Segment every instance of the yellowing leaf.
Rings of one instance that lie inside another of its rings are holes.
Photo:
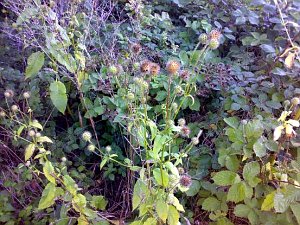
[[[169,209],[169,205],[167,204],[162,200],[158,200],[156,204],[156,211],[160,219],[165,223],[168,216]]]
[[[286,67],[290,69],[293,67],[296,54],[294,53],[289,52],[287,58],[286,56],[285,63],[284,61]]]
[[[34,152],[35,148],[35,144],[32,143],[28,145],[25,150],[25,161],[29,160],[32,156]]]
[[[43,191],[42,196],[39,202],[38,208],[39,210],[48,208],[49,207],[53,204],[56,196],[56,187],[54,183],[49,182],[46,186],[44,190]]]
[[[266,211],[270,211],[274,206],[274,201],[275,191],[267,195],[262,204],[261,209],[261,210]]]
[[[170,206],[169,208],[168,219],[168,224],[171,225],[178,225],[179,221],[179,213],[175,207],[174,206]]]
[[[44,165],[43,170],[44,174],[49,181],[54,184],[56,184],[56,179],[51,175],[54,174],[54,169],[51,162],[50,161],[46,161],[46,163]]]

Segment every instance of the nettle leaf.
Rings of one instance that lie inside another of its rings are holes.
[[[25,79],[30,78],[38,74],[38,73],[43,66],[44,64],[44,53],[42,52],[35,52],[30,55],[27,62],[27,65],[25,73]]]
[[[248,183],[251,187],[254,187],[262,180],[256,177],[260,172],[260,166],[258,162],[254,161],[255,162],[250,162],[245,165],[243,169],[243,177]]]
[[[48,183],[43,191],[42,196],[39,202],[38,209],[40,210],[45,209],[49,207],[54,204],[56,195],[56,186],[55,184],[50,182],[51,183]]]
[[[50,97],[55,107],[62,113],[64,113],[67,105],[67,99],[66,88],[64,84],[62,82],[58,81],[55,81],[50,84]]]
[[[215,211],[221,208],[221,203],[217,198],[213,197],[209,197],[205,199],[202,204],[202,209],[203,209],[207,211]]]
[[[167,187],[169,183],[169,177],[168,173],[164,170],[162,168],[162,170],[159,168],[157,168],[153,170],[153,175],[155,179],[158,184],[164,187]]]
[[[54,169],[54,167],[53,167],[51,162],[50,161],[46,161],[43,167],[43,170],[44,174],[49,181],[54,184],[56,184],[56,181],[55,177],[51,176],[55,174]]]
[[[160,219],[165,223],[167,218],[168,218],[169,212],[169,205],[162,200],[158,200],[156,203],[156,211]]]
[[[25,161],[29,160],[32,156],[34,152],[35,148],[35,144],[33,143],[32,143],[28,145],[27,146],[25,150]]]
[[[239,183],[241,180],[238,174],[235,173],[231,171],[220,171],[214,175],[212,179],[214,180],[215,184],[222,186],[226,186],[236,184],[234,183]]]

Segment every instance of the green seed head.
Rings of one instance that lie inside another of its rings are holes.
[[[209,47],[213,50],[217,49],[219,46],[219,41],[215,39],[212,39],[209,43]]]
[[[109,72],[110,73],[114,75],[116,75],[118,72],[118,68],[117,67],[113,65],[114,66],[110,66],[108,70]]]
[[[87,151],[94,152],[95,150],[95,145],[93,144],[89,144],[87,148],[89,150]]]
[[[208,38],[207,34],[203,33],[201,34],[200,34],[199,38],[199,42],[202,44],[206,44],[206,43],[208,39]]]
[[[132,93],[128,93],[127,96],[128,100],[132,101],[133,99],[134,101],[135,95]]]
[[[87,142],[89,142],[90,141],[92,136],[90,132],[89,131],[85,131],[84,133],[83,131],[82,138],[83,140]]]

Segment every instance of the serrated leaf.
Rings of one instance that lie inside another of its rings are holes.
[[[238,204],[234,209],[234,214],[239,217],[246,218],[247,218],[249,213],[251,209],[250,207],[244,204]]]
[[[45,209],[49,207],[54,204],[56,195],[56,186],[55,184],[50,182],[51,183],[48,183],[43,191],[42,196],[39,202],[38,209],[40,210]]]
[[[157,168],[153,170],[153,175],[157,183],[158,184],[164,187],[167,187],[169,182],[169,176],[167,172],[163,169],[162,170],[159,168]]]
[[[27,146],[25,150],[25,161],[29,160],[32,156],[34,152],[35,148],[35,144],[33,143],[32,143],[28,145]]]
[[[58,81],[55,81],[50,84],[50,97],[52,101],[52,102],[57,109],[62,113],[64,113],[67,105],[67,99],[66,88],[64,84],[62,82]]]
[[[40,70],[44,64],[44,53],[42,52],[35,52],[30,55],[27,61],[27,65],[25,73],[26,79],[31,77],[37,75]]]
[[[231,185],[235,183],[237,183],[241,181],[239,175],[231,171],[227,171],[227,170],[225,171],[221,171],[215,174],[212,179],[214,180],[215,184],[222,186],[226,186]]]
[[[221,203],[217,198],[213,197],[209,197],[205,199],[202,204],[202,209],[206,210],[207,211],[211,211],[209,212],[215,211],[219,209],[220,209]]]
[[[167,218],[168,218],[169,206],[169,205],[162,200],[158,200],[156,203],[156,211],[160,219],[165,223]]]
[[[250,162],[245,165],[243,169],[243,178],[247,181],[250,186],[254,187],[261,181],[260,179],[256,177],[260,172],[260,166],[258,162],[254,161],[255,162]]]
[[[56,184],[56,179],[51,175],[54,174],[54,167],[53,167],[51,162],[50,161],[46,161],[43,167],[43,170],[44,174],[46,177],[51,183]]]
[[[261,157],[260,158],[266,155],[267,153],[266,148],[262,139],[261,138],[259,139],[254,143],[253,148],[254,151],[257,157]]]

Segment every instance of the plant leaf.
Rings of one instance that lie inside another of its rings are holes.
[[[40,210],[45,209],[49,207],[54,204],[56,195],[56,185],[53,183],[49,182],[46,186],[44,190],[43,191],[42,196],[39,202],[38,209]]]
[[[61,82],[59,81],[55,81],[50,84],[50,97],[55,107],[62,113],[64,113],[67,105],[67,97],[65,85]]]
[[[25,78],[31,78],[33,76],[37,75],[40,70],[44,64],[44,53],[39,51],[39,52],[32,53],[29,57],[27,61],[27,65],[25,73]]]
[[[35,148],[35,144],[33,143],[32,143],[28,145],[27,146],[25,150],[25,161],[29,160],[32,156],[34,152]]]

